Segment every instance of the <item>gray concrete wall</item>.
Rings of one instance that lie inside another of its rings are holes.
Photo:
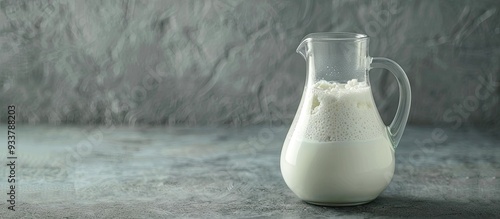
[[[244,1],[201,0],[193,1],[25,1],[0,1],[0,106],[15,103],[19,111],[18,121],[33,123],[74,123],[81,124],[109,122],[131,124],[137,123],[160,124],[221,124],[244,125],[273,121],[289,123],[298,105],[305,78],[305,63],[295,50],[301,38],[310,32],[343,31],[366,33],[371,36],[370,52],[372,56],[384,56],[395,60],[406,70],[412,85],[413,99],[410,123],[424,124],[496,126],[500,123],[499,86],[486,81],[500,81],[500,3],[496,1]],[[374,70],[371,75],[375,97],[384,120],[388,123],[395,112],[398,96],[395,81],[388,72]],[[5,121],[6,113],[0,113],[0,121]]]

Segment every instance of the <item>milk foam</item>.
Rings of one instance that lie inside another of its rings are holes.
[[[328,82],[323,80],[315,83],[312,89],[313,97],[309,120],[305,134],[305,138],[311,140],[321,142],[337,141],[366,140],[377,138],[385,135],[385,127],[381,120],[371,94],[370,86],[365,82],[358,82],[356,78],[344,84],[333,82]]]

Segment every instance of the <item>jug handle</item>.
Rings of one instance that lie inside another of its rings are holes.
[[[392,60],[385,58],[378,57],[374,57],[369,59],[371,62],[370,69],[375,68],[383,68],[388,70],[395,76],[399,86],[399,101],[397,110],[394,118],[391,123],[388,127],[388,132],[394,148],[398,146],[405,128],[408,118],[410,110],[411,100],[411,90],[409,81],[407,76],[401,66]]]

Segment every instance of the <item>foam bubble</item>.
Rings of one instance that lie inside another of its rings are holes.
[[[306,138],[311,140],[323,142],[332,141],[367,140],[382,137],[385,133],[385,126],[382,122],[372,98],[372,94],[370,88],[366,82],[358,82],[355,78],[345,84],[323,81],[319,81],[313,85],[313,97],[308,126],[306,130]]]

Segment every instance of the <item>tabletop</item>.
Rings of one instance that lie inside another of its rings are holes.
[[[432,127],[408,127],[396,151],[396,168],[394,178],[386,190],[375,200],[367,204],[353,207],[325,207],[308,204],[298,199],[286,185],[280,173],[279,161],[281,149],[288,127],[267,125],[246,127],[140,127],[96,126],[36,126],[20,125],[16,128],[15,212],[8,209],[11,203],[3,201],[0,210],[2,218],[169,218],[177,217],[192,218],[238,218],[261,217],[285,218],[336,217],[356,218],[375,217],[493,217],[500,215],[500,139],[496,132],[472,128],[457,130]],[[6,164],[1,170],[1,200],[9,199],[10,185],[7,180],[11,169]],[[8,164],[11,160],[2,152],[0,162]],[[1,127],[0,133],[6,133],[6,127]],[[0,137],[3,142],[7,141],[5,135]]]

